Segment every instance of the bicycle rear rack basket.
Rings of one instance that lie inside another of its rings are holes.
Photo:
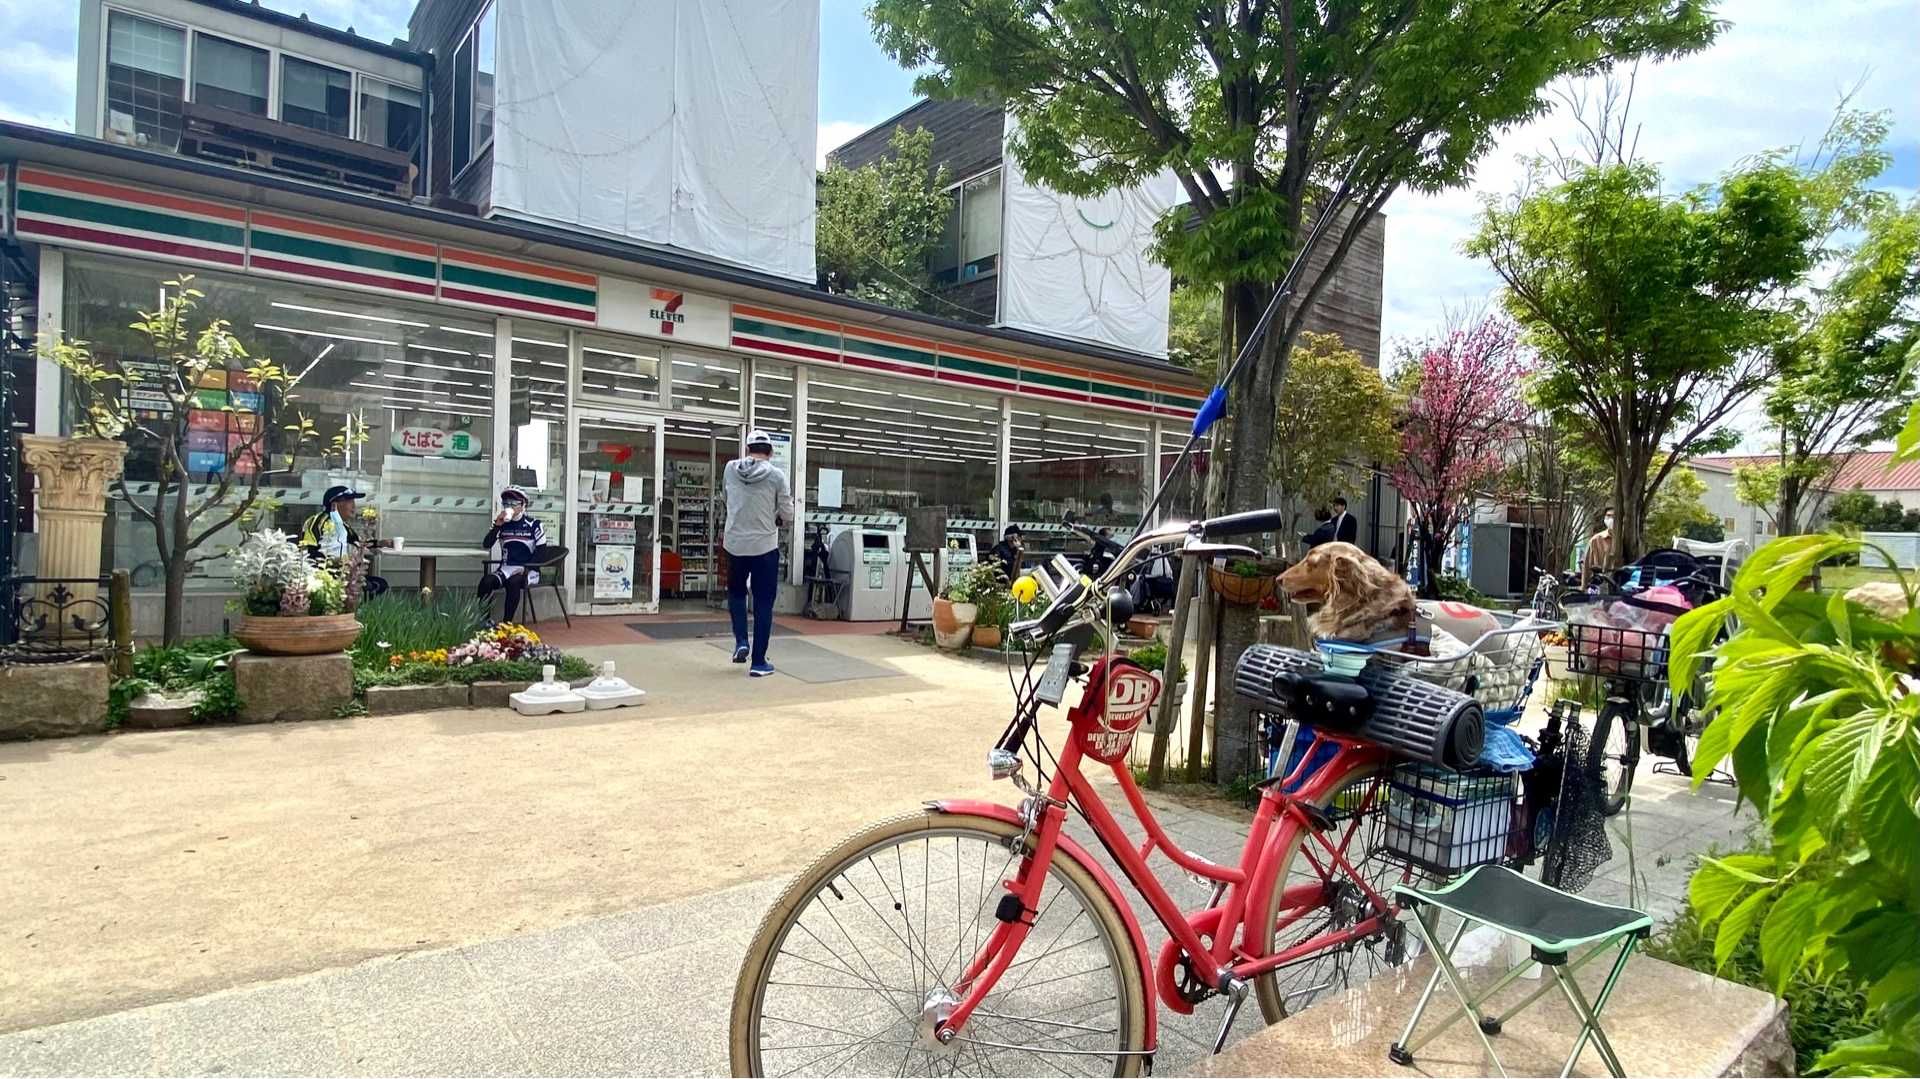
[[[1480,770],[1453,772],[1429,764],[1409,762],[1395,767],[1389,783],[1379,853],[1391,860],[1447,878],[1475,866],[1499,862],[1509,857],[1518,818],[1518,794],[1515,774]]]

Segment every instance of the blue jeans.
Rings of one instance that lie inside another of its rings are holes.
[[[751,588],[754,618],[751,658],[753,663],[764,663],[772,626],[773,608],[779,581],[779,553],[776,549],[760,555],[748,556],[729,555],[728,603],[736,649],[748,644],[746,603],[749,587]]]

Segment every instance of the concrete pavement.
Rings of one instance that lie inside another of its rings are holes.
[[[558,1075],[725,1074],[729,999],[745,946],[786,879],[784,875],[634,910],[453,948],[395,955],[295,978],[263,982],[216,994],[0,1036],[0,1074]],[[1680,780],[1642,773],[1633,818],[1642,901],[1663,920],[1681,905],[1692,858],[1710,848],[1737,846],[1748,827],[1723,789],[1691,794]],[[1220,861],[1236,857],[1244,831],[1235,819],[1156,800],[1156,813],[1181,845]],[[1213,1001],[1188,1018],[1162,1011],[1162,1046],[1155,1069],[1170,1074],[1202,1057],[1221,1013]],[[1587,894],[1624,902],[1628,892],[1625,857],[1617,853]],[[1162,874],[1179,900],[1198,902],[1199,887],[1171,872]],[[1259,1028],[1258,1009],[1248,1008],[1236,1028],[1234,1042]],[[1149,918],[1149,944],[1156,948],[1165,935]]]

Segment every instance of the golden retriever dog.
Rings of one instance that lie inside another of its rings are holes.
[[[1415,596],[1407,583],[1355,545],[1341,541],[1319,545],[1279,577],[1278,584],[1295,602],[1320,605],[1307,622],[1315,637],[1360,641],[1367,641],[1405,631],[1416,624]]]

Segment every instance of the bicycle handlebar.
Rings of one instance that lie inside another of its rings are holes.
[[[1076,574],[1063,558],[1056,558],[1054,569],[1061,575],[1056,580],[1044,565],[1034,567],[1032,574],[1042,591],[1052,598],[1048,608],[1035,618],[1010,624],[1007,631],[1019,639],[1041,639],[1059,632],[1091,597],[1106,597],[1109,588],[1124,578],[1148,550],[1177,543],[1192,545],[1214,537],[1277,530],[1285,525],[1280,511],[1270,509],[1239,513],[1195,522],[1174,522],[1137,534],[1125,544],[1096,581]]]

